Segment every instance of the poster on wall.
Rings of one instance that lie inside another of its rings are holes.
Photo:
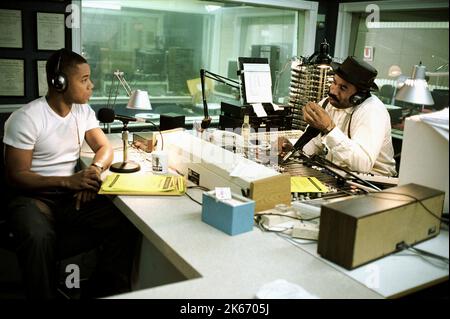
[[[40,60],[36,61],[37,72],[38,88],[38,96],[41,97],[45,95],[46,95],[48,88],[46,77],[46,61],[44,60]]]
[[[0,96],[24,96],[24,60],[20,59],[0,59],[0,73],[2,77],[2,81],[0,81]]]
[[[14,10],[0,9],[0,48],[22,48],[22,12],[19,10]]]
[[[47,13],[37,12],[37,50],[57,50],[65,47],[65,25],[64,14],[51,13]]]

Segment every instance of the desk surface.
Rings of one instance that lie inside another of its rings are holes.
[[[263,232],[254,226],[253,231],[235,236],[230,236],[206,224],[201,221],[201,206],[195,203],[186,196],[178,197],[152,196],[118,196],[113,199],[114,204],[124,213],[153,245],[186,277],[192,279],[115,296],[114,298],[253,298],[263,285],[278,279],[283,279],[300,286],[310,293],[321,298],[373,298],[394,297],[431,284],[448,279],[448,266],[441,268],[434,266],[420,258],[404,252],[389,256],[362,267],[349,271],[323,259],[316,254],[316,244],[294,245],[273,233]],[[438,237],[421,244],[422,249],[436,251],[448,257],[449,245],[448,232],[443,230]],[[192,189],[187,191],[197,200],[201,200],[201,191]],[[85,156],[84,161],[90,161]]]

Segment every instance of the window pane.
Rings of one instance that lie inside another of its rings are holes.
[[[422,11],[380,12],[380,25],[368,28],[366,24],[366,14],[355,14],[357,26],[354,36],[353,55],[363,58],[365,46],[373,47],[373,61],[369,62],[379,71],[377,82],[378,86],[382,88],[380,92],[386,103],[390,103],[392,99],[394,86],[398,85],[397,80],[401,81],[403,77],[411,77],[413,66],[421,62],[425,65],[428,72],[441,72],[439,76],[432,75],[428,80],[430,90],[441,89],[448,90],[449,33],[448,10],[420,10]]]
[[[295,10],[285,10],[236,4],[189,0],[179,1],[115,1],[121,6],[113,8],[98,8],[98,1],[82,1],[82,53],[89,61],[92,71],[92,79],[95,85],[94,95],[91,101],[93,105],[105,105],[111,87],[113,71],[119,70],[124,72],[126,80],[133,89],[148,90],[154,113],[163,113],[174,112],[188,116],[202,115],[201,94],[199,82],[199,69],[204,68],[211,72],[227,77],[236,79],[237,62],[238,56],[268,57],[271,69],[273,87],[287,61],[297,53],[296,35],[298,16],[304,14]],[[208,91],[208,103],[214,110],[214,104],[223,101],[237,103],[238,93],[235,89],[212,80],[206,82],[214,88]],[[120,107],[125,105],[127,99],[125,90],[119,86],[117,103]],[[216,111],[212,110],[212,116],[220,111],[216,106]],[[285,83],[282,87],[287,90],[289,84]],[[115,86],[110,94],[115,96]],[[129,109],[122,112],[130,114]]]

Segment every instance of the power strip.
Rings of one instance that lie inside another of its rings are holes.
[[[280,214],[280,212],[275,210],[266,210],[268,211],[264,211],[264,213],[261,217],[261,221],[265,226],[270,227],[288,227],[287,223],[297,221],[294,219],[289,217],[289,216],[293,217],[297,217],[296,216],[295,212],[290,211],[284,214],[287,216],[273,215],[270,214]]]
[[[314,204],[310,202],[297,201],[292,203],[292,206],[298,211],[298,215],[302,218],[304,219],[308,219],[318,217],[320,216],[321,209],[321,205],[320,202],[315,204]]]
[[[304,223],[300,223],[300,224],[295,226],[292,230],[291,236],[294,238],[307,239],[314,240],[318,240],[319,232],[319,228],[318,224]]]

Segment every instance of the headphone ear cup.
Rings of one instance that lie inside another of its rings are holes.
[[[61,67],[61,62],[64,49],[59,50],[59,55],[54,75],[51,79],[51,83],[57,92],[63,92],[67,89],[68,83],[66,75],[62,72],[60,71]]]
[[[358,92],[351,96],[349,100],[351,104],[355,105],[359,105],[360,104],[366,99],[366,95],[360,92]]]
[[[55,74],[55,75],[51,80],[52,85],[58,93],[59,92],[64,92],[67,88],[67,78],[64,73],[59,72]]]

